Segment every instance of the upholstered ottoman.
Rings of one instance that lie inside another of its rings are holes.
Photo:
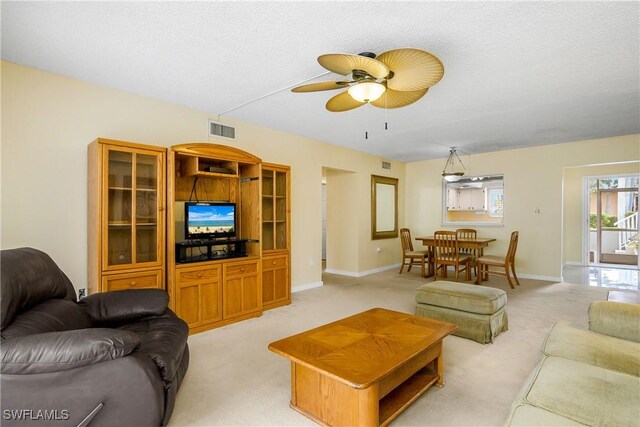
[[[416,299],[416,315],[433,319],[457,324],[460,328],[452,334],[484,343],[493,342],[493,338],[502,332],[508,331],[508,319],[506,309],[507,297],[505,292],[501,290],[483,286],[444,281],[435,281],[423,285],[417,288]]]

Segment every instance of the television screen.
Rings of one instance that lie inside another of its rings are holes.
[[[185,235],[186,239],[201,239],[205,238],[236,237],[236,205],[232,203],[192,202],[185,202]]]

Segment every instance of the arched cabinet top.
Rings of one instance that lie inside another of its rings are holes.
[[[207,143],[188,143],[186,144],[176,145],[171,147],[171,150],[176,153],[204,157],[233,161],[240,163],[248,163],[257,164],[262,163],[262,160],[256,156],[242,150],[236,148],[223,145]]]

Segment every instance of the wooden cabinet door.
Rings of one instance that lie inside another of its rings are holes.
[[[263,259],[262,288],[262,297],[263,305],[266,306],[283,302],[288,302],[290,298],[290,287],[288,261],[288,254],[272,257],[267,257]]]
[[[196,327],[222,320],[222,287],[220,279],[220,266],[210,266],[202,268],[179,269],[176,274],[176,307],[177,315],[184,320],[188,324],[190,328]]]
[[[258,268],[259,260],[240,263],[225,263],[223,267],[224,268],[223,295],[223,318],[226,319],[258,311],[262,309],[262,290],[260,286],[260,278],[258,272]]]

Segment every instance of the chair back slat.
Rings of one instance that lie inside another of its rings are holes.
[[[456,229],[456,239],[477,239],[477,231],[474,229],[466,228]],[[466,254],[475,255],[475,250],[470,248],[460,248],[459,251]]]
[[[403,254],[413,251],[413,244],[411,238],[410,230],[407,228],[404,228],[400,229],[400,237],[402,248]]]
[[[458,259],[458,245],[456,236],[456,232],[452,231],[437,231],[434,233],[435,247],[435,253],[436,259],[448,258],[451,259]]]
[[[515,261],[515,256],[518,243],[519,233],[518,231],[514,231],[511,235],[508,251],[507,252],[506,261],[510,263],[514,263]]]

